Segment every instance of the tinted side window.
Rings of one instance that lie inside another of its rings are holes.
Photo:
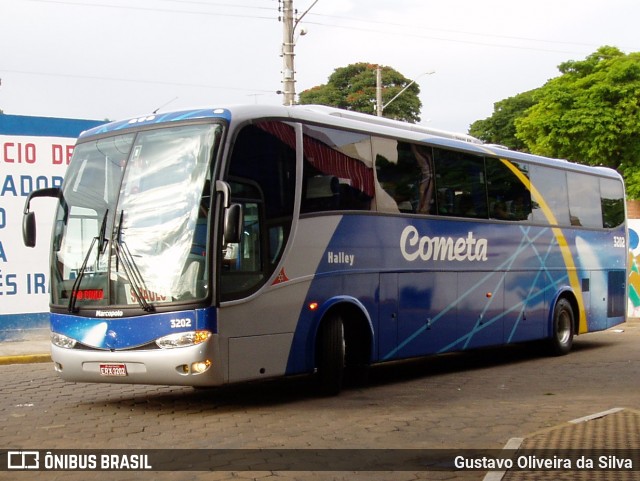
[[[603,226],[606,228],[611,228],[619,226],[624,222],[625,218],[624,189],[620,180],[600,178],[600,191]]]
[[[530,219],[532,209],[530,192],[528,186],[524,184],[522,178],[528,178],[528,165],[514,162],[507,165],[499,159],[487,158],[486,163],[487,180],[489,207],[489,214],[492,219],[515,221],[524,221]],[[511,169],[517,169],[522,177],[520,177]]]
[[[531,165],[530,178],[533,185],[538,191],[550,209],[559,225],[569,225],[569,213],[567,191],[566,171],[541,166]],[[533,206],[533,221],[540,223],[547,224],[552,223],[545,214],[540,204],[534,202]]]
[[[436,199],[437,213],[441,215],[476,218],[488,218],[486,187],[484,165],[484,158],[468,154],[440,149],[434,149],[434,162],[436,174]]]
[[[243,129],[236,140],[228,175],[238,178],[243,178],[256,184],[262,193],[265,203],[267,219],[274,219],[284,217],[291,217],[293,213],[295,194],[295,135],[293,127],[281,122],[261,122],[254,125],[248,126]]]
[[[377,182],[380,188],[377,193],[377,207],[380,212],[397,212],[427,214],[435,214],[435,185],[432,148],[383,138],[373,137],[372,142],[375,161]]]
[[[248,295],[256,290],[271,276],[281,257],[290,233],[294,208],[296,175],[295,142],[295,132],[292,126],[282,122],[269,121],[247,126],[237,135],[226,179],[232,187],[232,202],[243,206],[243,223],[240,243],[225,245],[220,285],[222,300],[228,300]]]
[[[598,194],[599,190],[599,178],[592,176],[574,172],[567,172],[570,219],[571,225],[578,226],[598,228],[602,228],[602,216],[600,199]]]
[[[303,213],[323,211],[348,210],[369,210],[374,196],[374,181],[371,151],[371,141],[368,135],[328,128],[306,125],[303,129],[304,134],[303,147],[304,152],[303,185],[301,209]]]

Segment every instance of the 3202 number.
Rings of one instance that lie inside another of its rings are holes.
[[[171,319],[170,322],[171,328],[180,328],[191,327],[192,325],[192,320],[188,318],[179,318],[177,319]]]

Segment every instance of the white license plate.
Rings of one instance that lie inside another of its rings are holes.
[[[127,370],[125,364],[100,364],[100,372],[101,376],[116,377],[122,377],[127,376]]]

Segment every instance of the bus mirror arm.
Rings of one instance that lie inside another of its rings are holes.
[[[28,196],[25,202],[23,214],[22,232],[24,245],[27,247],[35,247],[36,243],[36,224],[35,213],[30,210],[30,203],[31,199],[39,197],[46,197],[61,198],[61,189],[58,187],[52,187],[50,188],[45,188],[32,191]]]
[[[222,204],[225,209],[230,207],[231,190],[230,186],[227,182],[220,180],[216,180],[215,185],[215,189],[217,193],[221,193],[223,198],[223,204]]]
[[[218,179],[215,183],[216,192],[222,194],[222,203],[224,210],[224,224],[223,229],[224,244],[240,243],[243,226],[243,212],[241,204],[231,204],[231,190],[230,185],[226,182]]]

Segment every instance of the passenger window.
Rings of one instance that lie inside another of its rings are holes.
[[[570,219],[571,225],[578,226],[598,228],[602,228],[602,216],[600,199],[596,194],[599,188],[599,178],[592,176],[574,172],[567,172]]]
[[[489,216],[493,219],[513,221],[524,221],[529,219],[531,215],[531,196],[528,186],[523,183],[523,178],[528,178],[528,165],[510,161],[508,165],[500,159],[486,158],[487,183],[489,206]],[[511,169],[519,170],[519,175],[515,172]]]
[[[530,176],[532,184],[540,194],[544,202],[550,209],[558,225],[569,225],[569,213],[567,191],[566,171],[535,165],[531,166]],[[533,206],[533,221],[544,224],[554,223],[547,216],[540,202],[534,202]]]
[[[377,183],[379,187],[376,195],[378,211],[429,214],[435,213],[435,195],[434,173],[432,148],[383,138],[373,137],[372,143],[376,167]]]
[[[301,209],[303,213],[344,210],[370,210],[375,189],[374,185],[370,136],[363,134],[329,128],[306,125],[302,128],[304,133],[303,140],[304,161],[303,174],[303,187]]]
[[[600,178],[600,191],[603,227],[610,228],[616,227],[624,223],[625,217],[624,189],[621,181],[614,179],[610,179]]]
[[[436,174],[436,183],[435,181],[437,213],[441,215],[474,218],[488,218],[486,184],[485,177],[484,158],[464,153],[439,149],[434,149],[434,162]]]

